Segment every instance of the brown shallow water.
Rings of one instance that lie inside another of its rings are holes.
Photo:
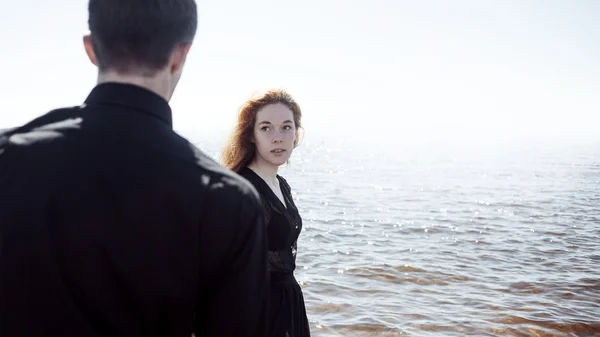
[[[546,144],[497,147],[396,147],[394,153],[378,151],[375,147],[356,148],[350,145],[306,141],[294,154],[292,165],[281,172],[291,184],[304,220],[305,229],[299,241],[297,278],[303,288],[313,336],[600,336],[600,141],[574,145]]]

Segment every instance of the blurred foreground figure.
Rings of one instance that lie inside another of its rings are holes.
[[[267,247],[264,219],[256,189],[245,180],[213,161],[173,131],[169,101],[178,82],[197,28],[197,10],[194,0],[143,1],[139,0],[90,0],[89,5],[89,36],[84,36],[84,46],[90,61],[99,68],[98,83],[81,106],[54,110],[19,127],[0,132],[0,337],[70,337],[179,337],[234,336],[263,337],[267,335],[268,290]]]

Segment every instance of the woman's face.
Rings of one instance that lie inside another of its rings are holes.
[[[267,105],[257,112],[253,135],[256,147],[257,159],[274,166],[278,167],[286,163],[291,155],[295,145],[297,134],[292,111],[284,104],[279,103],[277,104],[271,104]]]

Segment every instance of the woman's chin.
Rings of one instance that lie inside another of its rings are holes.
[[[271,165],[275,167],[279,167],[284,165],[288,163],[289,155],[278,154],[278,155],[271,153],[267,153],[269,154],[261,154],[261,158],[264,164]]]
[[[278,167],[285,165],[287,163],[287,159],[283,161],[279,160],[276,160],[270,161],[271,164]]]
[[[272,165],[278,167],[286,164],[289,158],[290,157],[284,156],[280,156],[282,157],[278,157],[272,158],[274,157],[269,158],[268,162]]]

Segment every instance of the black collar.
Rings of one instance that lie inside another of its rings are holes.
[[[168,124],[172,127],[172,112],[168,102],[162,97],[150,90],[136,85],[123,83],[108,82],[99,84],[91,91],[85,101],[86,104],[112,104],[124,106],[142,111],[160,119]]]

